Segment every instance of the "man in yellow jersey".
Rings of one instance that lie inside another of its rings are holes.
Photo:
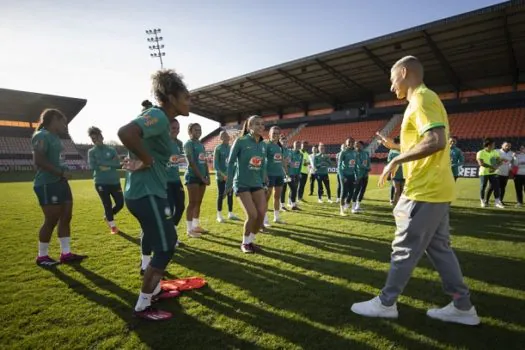
[[[392,245],[391,266],[386,283],[379,296],[365,302],[353,304],[352,309],[354,313],[369,317],[398,318],[398,313],[396,302],[410,278],[412,272],[425,252],[441,276],[445,292],[451,296],[453,301],[442,309],[430,309],[426,314],[431,318],[468,325],[478,325],[480,320],[474,307],[471,303],[469,290],[463,281],[463,277],[457,258],[450,246],[449,219],[450,202],[455,199],[455,185],[451,170],[450,149],[447,140],[449,136],[449,125],[446,110],[436,93],[426,87],[423,82],[423,67],[419,60],[412,56],[407,56],[395,63],[391,70],[391,90],[396,93],[397,99],[406,99],[409,103],[404,115],[401,127],[401,142],[399,147],[386,137],[380,136],[390,149],[400,148],[401,153],[389,162],[380,177],[379,185],[383,187],[389,174],[394,173],[401,164],[406,180],[404,192],[394,210],[397,229]]]

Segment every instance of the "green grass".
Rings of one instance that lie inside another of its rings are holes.
[[[390,245],[394,230],[394,221],[387,200],[387,189],[377,189],[373,177],[364,205],[365,213],[344,218],[339,216],[336,205],[318,204],[313,197],[308,197],[302,212],[281,215],[288,224],[271,227],[269,234],[260,234],[258,241],[264,249],[263,254],[245,255],[240,252],[241,222],[215,223],[215,187],[212,183],[206,194],[201,222],[211,232],[200,239],[189,240],[184,233],[180,235],[184,244],[177,252],[168,268],[169,274],[180,277],[204,276],[210,284],[203,289],[184,293],[180,298],[162,302],[162,307],[175,313],[174,319],[165,323],[149,323],[132,318],[131,314],[141,283],[139,272],[138,224],[125,208],[117,219],[123,234],[112,237],[102,219],[102,207],[90,180],[71,181],[75,203],[72,226],[74,251],[90,255],[81,265],[60,265],[52,271],[35,266],[37,231],[43,219],[30,183],[0,183],[0,211],[1,243],[4,267],[0,272],[0,348],[117,348],[130,349],[153,348],[195,348],[199,349],[232,348],[415,349],[467,348],[472,349],[520,349],[525,343],[525,212],[511,208],[500,210],[479,208],[477,180],[459,179],[459,200],[454,203],[451,216],[452,240],[483,324],[473,328],[447,324],[428,319],[425,314],[426,308],[448,304],[449,298],[442,293],[439,277],[425,257],[421,261],[399,302],[400,319],[395,321],[360,318],[349,311],[353,302],[366,300],[377,294],[384,282],[389,264]],[[514,202],[514,184],[508,183],[508,202]],[[58,257],[58,241],[53,238],[51,256]],[[185,223],[183,219],[178,232],[185,233]],[[241,216],[242,212],[236,201],[235,212]]]

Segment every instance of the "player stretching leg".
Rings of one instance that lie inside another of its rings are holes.
[[[103,204],[105,214],[104,219],[108,225],[112,234],[118,233],[118,229],[114,220],[114,216],[124,207],[124,200],[120,181],[120,177],[117,171],[120,166],[120,161],[119,156],[115,148],[108,146],[103,143],[104,138],[100,129],[96,127],[92,127],[88,129],[88,134],[95,146],[88,151],[88,156],[89,166],[93,173],[95,188]],[[113,198],[114,207],[112,203]]]

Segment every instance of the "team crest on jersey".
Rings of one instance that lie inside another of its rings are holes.
[[[144,125],[148,127],[154,125],[158,122],[158,118],[150,116],[151,115],[145,115],[144,117],[143,115],[144,121]]]
[[[354,166],[356,162],[355,161],[354,159],[353,159],[349,161],[349,164],[353,166]]]
[[[255,156],[251,158],[249,162],[250,166],[254,168],[260,168],[262,164],[262,158],[258,156]]]

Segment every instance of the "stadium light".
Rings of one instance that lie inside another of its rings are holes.
[[[165,56],[165,52],[164,52],[160,50],[164,49],[164,45],[159,44],[163,39],[164,38],[158,35],[161,33],[161,29],[149,29],[145,31],[148,36],[147,41],[153,45],[148,46],[151,51],[150,56],[154,58],[159,58],[161,66],[161,69],[163,69],[163,61],[162,57]]]

